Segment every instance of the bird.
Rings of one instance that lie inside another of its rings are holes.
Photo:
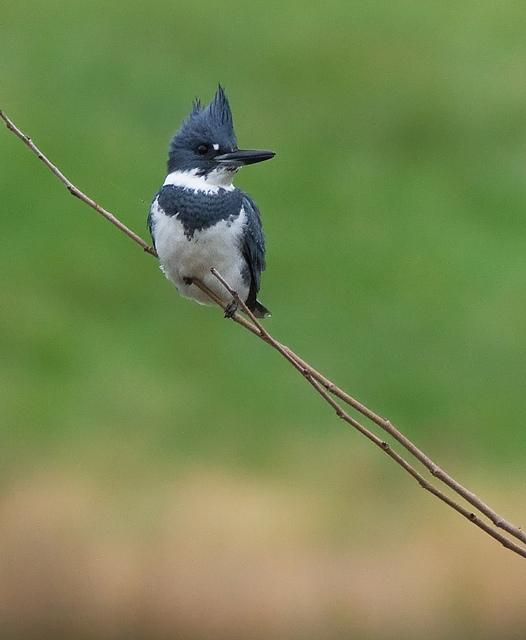
[[[194,283],[197,278],[225,303],[225,317],[232,317],[237,309],[236,300],[210,271],[214,267],[258,319],[270,316],[270,312],[257,298],[261,283],[261,274],[265,267],[265,242],[259,209],[251,197],[233,185],[233,179],[242,167],[274,158],[275,152],[266,150],[242,150],[238,148],[230,105],[224,88],[219,84],[212,100],[205,106],[196,98],[193,102],[191,111],[171,140],[168,151],[167,174],[163,184],[153,199],[147,221],[153,244],[159,258],[161,268],[167,279],[174,284],[181,295],[202,304],[211,304],[211,299]]]

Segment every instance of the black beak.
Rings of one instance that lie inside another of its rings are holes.
[[[276,154],[272,151],[262,150],[238,150],[216,156],[213,159],[221,163],[230,164],[241,166],[257,163],[273,158]]]

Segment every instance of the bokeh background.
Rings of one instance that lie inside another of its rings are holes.
[[[260,204],[269,248],[261,298],[274,312],[267,326],[282,340],[377,411],[388,416],[447,469],[514,521],[525,522],[526,306],[526,5],[513,1],[419,2],[197,2],[13,2],[2,3],[0,30],[1,105],[74,182],[144,236],[148,202],[164,178],[167,143],[196,95],[209,100],[219,80],[228,88],[240,145],[276,149],[275,160],[243,171],[237,181]],[[151,258],[68,193],[13,136],[0,131],[1,238],[0,387],[1,450],[0,525],[0,637],[291,639],[351,638],[526,638],[526,565],[427,494],[356,433],[349,431],[274,352],[219,314],[179,298]]]

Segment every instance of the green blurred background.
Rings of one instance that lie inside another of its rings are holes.
[[[261,298],[274,314],[267,324],[274,334],[377,411],[389,417],[455,475],[514,520],[525,520],[526,402],[526,82],[526,6],[519,2],[287,2],[8,2],[3,2],[0,29],[1,106],[75,183],[146,238],[145,218],[151,197],[163,181],[168,141],[197,95],[208,101],[220,80],[229,93],[240,145],[275,149],[275,160],[243,171],[237,181],[261,206],[269,256]],[[0,352],[1,485],[0,506],[0,633],[2,637],[185,638],[319,639],[324,638],[525,638],[526,566],[419,489],[416,484],[344,426],[277,354],[219,314],[178,297],[153,260],[66,191],[12,135],[0,131],[0,182],[2,198]]]

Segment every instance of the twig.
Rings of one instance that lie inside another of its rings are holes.
[[[328,390],[387,432],[428,469],[432,475],[440,480],[491,520],[496,526],[506,531],[526,544],[526,534],[523,530],[504,519],[473,493],[461,484],[435,463],[420,449],[404,435],[388,420],[376,414],[337,386],[320,373],[314,370],[306,363],[299,358],[298,360],[311,370],[314,377]]]
[[[381,439],[342,409],[332,394],[356,410],[388,433],[431,472],[433,476],[445,484],[491,520],[494,525],[502,529],[522,542],[526,544],[526,534],[518,527],[503,518],[477,497],[438,466],[422,451],[387,420],[374,412],[344,391],[320,373],[286,346],[277,341],[254,316],[245,303],[216,270],[212,269],[213,274],[235,299],[248,317],[248,319],[235,312],[232,319],[273,347],[306,379],[320,396],[335,410],[337,415],[376,445],[413,477],[423,488],[430,492],[502,544],[522,557],[526,557],[526,549],[507,538],[473,513],[453,500],[430,483],[386,442]],[[66,187],[70,193],[91,207],[134,241],[146,252],[153,256],[157,256],[155,249],[129,228],[114,215],[102,207],[73,184],[14,123],[4,112],[0,110],[0,117],[5,123],[8,129],[24,143]],[[194,279],[194,285],[200,288],[214,302],[224,309],[227,304],[202,282]]]
[[[460,505],[430,483],[408,462],[391,448],[389,444],[378,437],[343,410],[341,406],[333,399],[324,386],[317,380],[311,367],[289,349],[278,342],[258,320],[233,288],[226,281],[216,269],[212,268],[211,272],[243,309],[254,325],[256,330],[250,329],[285,357],[310,383],[317,392],[335,411],[337,416],[353,427],[377,446],[415,479],[421,487],[430,492],[509,549],[526,558],[526,550],[495,530],[475,514]]]
[[[0,117],[5,123],[8,129],[22,141],[48,168],[66,187],[71,195],[78,198],[96,211],[143,248],[144,251],[154,256],[157,256],[155,249],[148,244],[137,234],[130,229],[111,213],[98,204],[74,185],[40,150],[34,143],[31,138],[24,134],[4,112],[0,109]]]
[[[263,326],[257,320],[236,293],[231,288],[215,269],[212,269],[212,273],[239,302],[256,327],[257,331],[250,327],[252,332],[257,334],[277,350],[289,361],[294,360],[299,366],[328,391],[335,395],[387,432],[428,469],[432,475],[440,480],[485,515],[498,527],[506,531],[526,544],[526,533],[518,527],[504,519],[479,498],[453,478],[434,462],[410,440],[404,435],[388,420],[380,416],[341,389],[306,362],[289,348],[273,338]]]

